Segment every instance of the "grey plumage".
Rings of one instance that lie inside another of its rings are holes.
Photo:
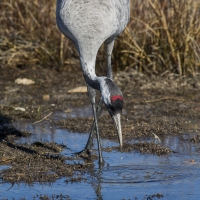
[[[109,106],[113,105],[111,109],[115,109],[115,105],[111,101],[111,97],[115,96],[119,97],[117,101],[122,101],[122,103],[116,105],[123,105],[123,100],[121,92],[112,79],[111,56],[115,39],[124,29],[129,21],[130,13],[130,0],[57,0],[56,17],[57,25],[62,33],[73,41],[80,56],[80,61],[84,77],[88,87],[89,96],[93,107],[99,152],[99,162],[102,163],[103,161],[101,153],[101,147],[99,139],[97,120],[98,117],[96,113],[95,102],[95,93],[94,89],[100,90],[103,101],[108,109],[108,110],[118,130],[120,145],[122,145],[122,140],[120,118],[120,114],[117,112],[116,116],[109,111]],[[95,71],[96,55],[102,43],[105,43],[107,55],[107,77],[97,77]],[[94,133],[92,129],[90,136]],[[88,144],[84,147],[88,149]],[[92,143],[89,140],[88,143]]]
[[[130,0],[57,0],[56,18],[58,27],[61,31],[61,32],[74,41],[74,42],[78,49],[80,54],[80,50],[79,45],[83,44],[85,45],[89,45],[92,43],[97,45],[94,46],[98,49],[101,44],[105,41],[109,42],[113,40],[123,31],[127,24],[129,20],[130,11]]]

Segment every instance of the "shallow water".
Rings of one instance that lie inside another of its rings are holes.
[[[92,117],[93,115],[93,113],[91,105],[87,106],[86,106],[79,108],[74,108],[70,110],[68,110],[65,112],[58,111],[53,113],[54,114],[50,117],[53,118],[54,120],[58,119],[60,120],[61,119],[70,118],[68,117],[73,118],[74,118],[78,117],[76,118]]]
[[[14,198],[19,199],[23,198],[28,199],[38,199],[42,196],[47,196],[53,199],[110,199],[158,199],[159,196],[163,199],[198,199],[200,196],[199,183],[200,185],[200,156],[199,154],[200,146],[187,140],[196,133],[191,133],[180,136],[167,136],[161,139],[163,146],[171,148],[175,152],[166,156],[157,156],[137,153],[137,152],[126,153],[116,152],[103,152],[103,156],[106,163],[102,170],[99,170],[97,161],[95,161],[94,169],[85,175],[86,181],[65,184],[66,177],[58,180],[52,184],[42,184],[36,183],[29,186],[22,183],[13,185],[9,183],[4,183],[0,181],[0,199],[6,198],[10,199]],[[88,134],[72,133],[65,130],[61,130],[46,124],[38,124],[34,125],[22,122],[15,122],[13,125],[20,130],[26,130],[32,133],[31,137],[18,139],[18,143],[31,143],[35,141],[54,142],[66,145],[67,148],[61,154],[73,157],[73,153],[82,150],[88,138]],[[119,145],[108,140],[102,140],[103,147]],[[2,169],[10,166],[2,166],[0,169],[0,178]],[[81,162],[79,159],[77,162]]]

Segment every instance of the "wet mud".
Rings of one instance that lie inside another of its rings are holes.
[[[9,184],[21,183],[30,185],[37,183],[56,183],[60,180],[65,179],[65,183],[81,183],[91,179],[91,175],[98,166],[98,153],[95,141],[92,153],[92,157],[80,157],[75,154],[83,148],[87,141],[88,136],[93,121],[93,117],[90,104],[87,93],[67,93],[68,90],[76,87],[85,85],[81,72],[77,71],[71,72],[65,71],[59,72],[47,69],[36,67],[29,69],[18,69],[14,68],[2,69],[0,76],[0,167],[0,179],[3,184]],[[195,147],[195,154],[199,154],[200,144],[200,139],[199,135],[200,129],[200,79],[197,77],[190,78],[178,77],[172,74],[165,74],[159,77],[155,76],[150,77],[133,70],[115,73],[115,81],[120,87],[124,95],[125,103],[122,118],[123,148],[119,148],[115,128],[109,115],[104,107],[99,120],[100,137],[103,142],[103,153],[106,165],[104,167],[112,165],[113,159],[120,160],[115,154],[120,155],[128,155],[148,156],[153,159],[168,156],[176,157],[179,152],[173,145],[167,145],[167,137],[180,138],[177,140]],[[35,84],[31,85],[21,85],[14,83],[18,77],[34,79]],[[163,194],[155,191],[155,193],[144,196],[144,199],[156,199],[165,197]],[[199,159],[187,157],[185,161],[190,164],[199,164]],[[67,132],[67,136],[62,133],[59,138],[57,135],[61,134],[57,130]],[[46,198],[38,197],[38,199],[55,199],[47,195]],[[71,199],[67,194],[63,199]],[[189,136],[185,136],[186,133],[193,134]],[[69,137],[75,137],[72,142]],[[112,159],[108,155],[113,155]],[[111,173],[115,173],[112,168]],[[77,141],[78,147],[75,146]],[[121,169],[123,172],[123,165]],[[98,93],[97,102],[99,97]]]

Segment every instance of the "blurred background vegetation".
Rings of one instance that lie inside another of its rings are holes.
[[[195,76],[200,70],[200,0],[131,0],[131,18],[128,26],[124,32],[116,41],[113,53],[113,66],[115,70],[123,70],[129,68],[133,68],[141,72],[158,75],[168,73],[175,73],[179,75],[184,75]],[[12,67],[25,68],[37,65],[55,69],[66,69],[71,70],[79,65],[78,55],[72,42],[63,36],[56,27],[55,14],[56,0],[1,0],[0,5],[0,68]],[[97,60],[97,67],[102,70],[105,65],[105,57],[102,45]]]

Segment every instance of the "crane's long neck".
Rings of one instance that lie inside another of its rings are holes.
[[[90,55],[84,56],[80,55],[80,57],[81,65],[84,77],[87,84],[93,88],[99,90],[101,90],[101,86],[104,81],[104,79],[107,77],[97,77],[96,72],[95,74],[95,69],[96,55]]]
[[[81,62],[83,74],[86,82],[88,85],[95,89],[100,90],[100,82],[97,76],[96,76],[94,63],[91,61],[84,62],[81,57]]]
[[[109,78],[105,76],[100,76],[102,77],[97,76],[95,72],[95,68],[97,52],[100,46],[89,42],[85,42],[84,44],[80,43],[82,44],[77,45],[80,57],[80,59],[82,70],[86,83],[93,88],[99,90],[101,93],[102,97],[105,97],[103,102],[107,102],[107,100],[105,100],[110,94],[110,90],[108,86],[111,84],[108,84],[108,80]],[[114,83],[112,85],[115,89],[117,87],[112,80],[110,79],[109,83],[110,82]]]
[[[82,69],[85,80],[86,81],[88,85],[95,89],[100,90],[103,100],[106,105],[110,104],[111,98],[111,96],[116,97],[122,96],[122,94],[120,90],[114,82],[110,78],[102,76],[103,77],[97,77],[95,71],[95,61],[96,57],[92,56],[93,59],[88,60],[84,59],[87,57],[81,57],[80,55],[81,66],[82,64]]]

